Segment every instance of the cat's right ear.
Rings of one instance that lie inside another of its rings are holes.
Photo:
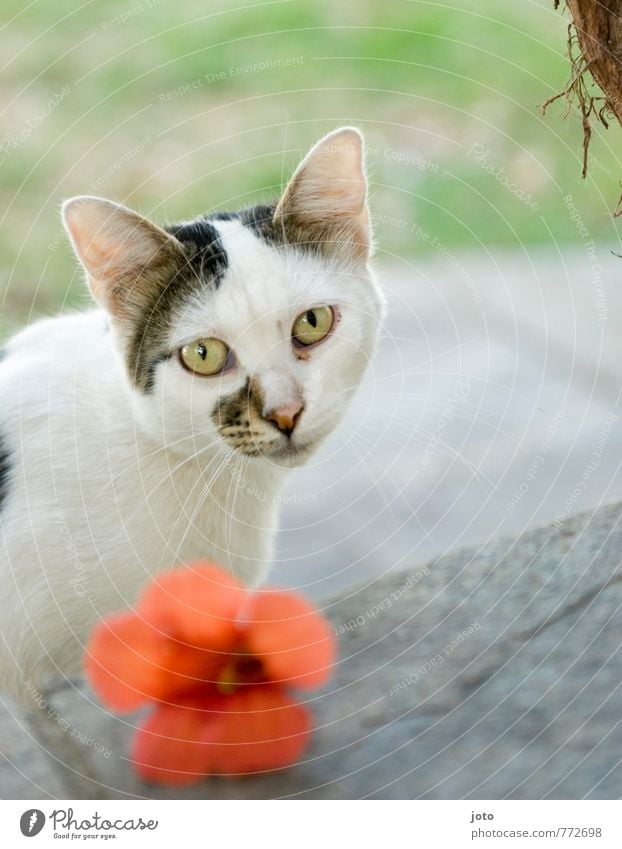
[[[142,216],[119,204],[98,197],[80,196],[66,201],[62,208],[62,218],[75,252],[86,271],[90,288],[96,300],[114,317],[122,321],[134,319],[143,312],[153,293],[169,282],[183,261],[183,249],[178,240]]]
[[[371,235],[369,215],[367,207],[367,183],[365,174],[363,137],[355,127],[343,127],[328,134],[313,147],[297,168],[277,206],[274,215],[274,224],[281,230],[287,241],[304,244],[350,261],[367,262],[370,252]]]

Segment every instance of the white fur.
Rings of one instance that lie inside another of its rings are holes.
[[[205,335],[221,338],[236,352],[237,368],[214,379],[191,376],[175,355],[157,367],[153,394],[134,391],[126,374],[121,337],[109,326],[107,313],[97,310],[40,321],[11,339],[0,369],[0,434],[13,458],[7,499],[0,515],[0,686],[19,698],[27,681],[40,682],[45,674],[70,675],[79,671],[82,651],[91,628],[102,616],[133,604],[142,585],[159,569],[211,557],[250,584],[262,579],[271,561],[278,495],[287,470],[284,463],[270,457],[246,458],[225,444],[210,418],[216,399],[241,387],[249,374],[260,382],[268,407],[282,406],[301,394],[305,405],[293,442],[316,446],[337,424],[374,348],[384,301],[369,271],[363,264],[349,268],[294,251],[276,251],[236,221],[217,222],[231,266],[218,290],[199,294],[177,314],[170,342],[172,350]],[[334,332],[302,361],[292,349],[291,327],[299,312],[319,304],[336,305],[341,316]]]

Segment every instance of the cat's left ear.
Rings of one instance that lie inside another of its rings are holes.
[[[318,248],[325,254],[338,256],[350,261],[366,262],[369,258],[371,239],[370,224],[367,206],[367,183],[365,174],[363,137],[355,127],[343,127],[328,134],[315,145],[299,165],[276,208],[273,224],[281,229],[287,241]]]
[[[178,240],[139,214],[121,205],[99,197],[81,196],[65,201],[62,210],[63,221],[76,254],[86,271],[90,288],[96,300],[115,318],[121,321],[135,320],[144,312],[145,308],[170,282],[184,260],[183,249]]]

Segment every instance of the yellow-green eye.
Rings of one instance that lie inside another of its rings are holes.
[[[180,353],[181,360],[184,366],[193,373],[206,376],[219,374],[233,364],[233,354],[224,342],[214,338],[204,338],[196,341],[181,348]]]
[[[321,306],[309,309],[297,317],[294,323],[292,331],[292,336],[295,342],[302,346],[309,346],[321,341],[326,337],[332,328],[334,321],[334,316],[333,309],[328,306]]]

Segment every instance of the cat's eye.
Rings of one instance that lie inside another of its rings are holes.
[[[234,362],[233,353],[223,341],[213,338],[203,338],[184,346],[180,349],[180,356],[182,363],[189,371],[202,376],[210,376],[219,374],[231,367]]]
[[[307,310],[296,318],[292,330],[292,336],[294,343],[304,347],[308,347],[321,341],[327,337],[333,326],[334,322],[334,310],[329,306],[319,306]]]

